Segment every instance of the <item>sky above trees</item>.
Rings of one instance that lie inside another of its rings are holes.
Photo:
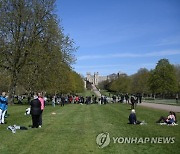
[[[88,0],[90,1],[80,0],[76,1],[72,0],[57,0],[56,5],[56,11],[61,21],[61,25],[65,28],[65,33],[70,35],[74,40],[79,48],[76,54],[77,61],[73,66],[76,71],[84,75],[88,72],[98,72],[102,75],[107,75],[112,73],[116,73],[120,71],[130,75],[137,72],[141,68],[154,69],[159,59],[168,58],[171,64],[180,64],[180,8],[180,0],[135,0],[137,1],[129,0],[115,0],[111,1],[105,0]]]

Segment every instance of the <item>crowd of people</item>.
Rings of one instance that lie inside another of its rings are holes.
[[[89,105],[90,104],[99,104],[116,103],[126,103],[130,104],[134,103],[133,104],[132,108],[137,103],[142,103],[142,95],[140,94],[134,94],[130,95],[127,93],[128,94],[113,95],[112,97],[104,95],[100,95],[102,96],[98,98],[98,97],[94,95],[90,96],[86,96],[86,97],[79,95],[66,95],[62,94],[58,95],[52,95],[44,96],[45,105],[48,104],[52,104],[52,106],[54,106],[59,105],[64,106],[64,104],[78,104],[80,103]],[[14,101],[18,104],[24,104],[24,103],[26,100],[29,105],[32,98],[32,96],[28,95],[16,95],[14,97],[16,101]]]
[[[112,103],[126,103],[131,105],[131,112],[129,116],[129,124],[142,124],[142,122],[138,120],[137,119],[135,109],[137,103],[141,103],[142,101],[142,95],[138,94],[139,95],[130,95],[130,96],[127,94],[119,96],[121,97],[113,95],[112,97],[103,96],[103,95],[99,98],[95,96],[94,95],[85,97],[76,95],[56,95],[48,97],[43,96],[43,93],[39,92],[38,93],[34,93],[33,98],[28,96],[27,99],[30,106],[30,112],[32,119],[32,128],[38,128],[42,127],[42,117],[43,111],[47,103],[51,102],[53,107],[57,105],[61,105],[62,107],[66,104],[84,104],[88,105],[93,104],[104,104],[104,105],[111,102]],[[5,114],[7,113],[8,103],[8,99],[6,93],[7,92],[2,92],[2,94],[0,97],[0,124],[5,124]],[[177,122],[177,118],[175,113],[172,111],[170,111],[168,116],[166,117],[161,116],[157,122],[156,120],[156,123],[160,123],[162,122],[168,124],[172,124]],[[22,105],[22,102],[25,97],[21,96],[17,96],[18,104],[20,101]]]

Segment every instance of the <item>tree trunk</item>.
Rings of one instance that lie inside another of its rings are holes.
[[[165,99],[165,94],[163,92],[162,97],[162,99]]]
[[[9,91],[8,102],[10,105],[14,104],[14,97],[16,89],[17,81],[17,76],[15,72],[12,77],[10,86]]]

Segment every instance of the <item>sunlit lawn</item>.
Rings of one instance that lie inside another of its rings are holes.
[[[77,95],[85,97],[88,96],[96,95],[95,94],[93,91],[90,90],[86,90],[82,93],[78,93]]]
[[[14,134],[9,130],[6,129],[8,125],[14,125],[14,124],[28,127],[31,123],[31,117],[23,115],[27,106],[13,105],[15,106],[9,106],[8,112],[9,116],[6,120],[8,124],[0,125],[0,153],[3,154],[68,154],[78,153],[76,154],[96,153],[131,154],[137,153],[142,154],[148,153],[149,154],[160,154],[179,153],[180,149],[180,131],[179,126],[160,126],[154,122],[162,115],[166,116],[168,112],[139,107],[137,109],[137,116],[139,120],[145,120],[148,125],[131,125],[127,124],[128,116],[130,111],[129,106],[125,104],[88,105],[71,104],[73,105],[67,105],[63,108],[59,106],[54,107],[50,106],[46,107],[43,114],[43,127],[36,129],[29,128],[28,130],[19,130]],[[135,144],[120,144],[118,143],[114,144],[112,137],[175,137],[175,144],[141,144],[143,143]],[[111,140],[110,144],[102,149],[96,144],[96,138],[98,134],[103,132],[107,132],[110,134]],[[180,115],[178,112],[178,119],[180,119]],[[52,114],[53,112],[57,114]]]

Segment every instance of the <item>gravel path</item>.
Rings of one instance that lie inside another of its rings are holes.
[[[159,104],[151,103],[147,103],[143,102],[145,103],[138,104],[138,106],[143,106],[152,108],[164,110],[169,111],[180,112],[180,106],[171,105]]]

